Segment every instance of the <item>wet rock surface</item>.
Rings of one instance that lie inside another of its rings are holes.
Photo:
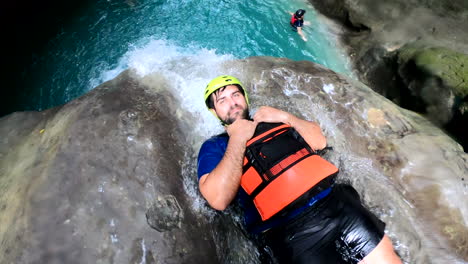
[[[171,116],[172,97],[168,95],[149,93],[125,73],[112,81],[105,83],[88,94],[63,106],[42,112],[15,113],[1,119],[1,187],[0,204],[3,209],[0,218],[0,235],[2,243],[0,258],[0,263],[141,263],[145,259],[150,263],[216,263],[218,259],[207,218],[190,210],[190,202],[182,187],[181,169],[176,157],[182,157],[183,134]],[[168,206],[167,224],[158,231],[148,225],[145,214],[159,197],[169,197],[184,209],[183,216]]]

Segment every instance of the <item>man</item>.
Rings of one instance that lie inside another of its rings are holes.
[[[302,27],[304,24],[304,15],[306,12],[306,11],[302,9],[298,9],[293,15],[293,13],[289,13],[292,15],[290,22],[291,26],[295,29],[294,30],[298,32],[298,33],[304,41],[307,41],[307,37],[306,39],[304,32],[302,31]]]
[[[210,111],[217,116],[225,127],[226,133],[211,138],[204,143],[199,151],[198,164],[199,187],[202,195],[214,209],[224,210],[237,196],[245,213],[245,223],[247,230],[261,235],[280,263],[402,263],[394,251],[390,239],[384,233],[385,224],[362,206],[357,193],[351,186],[333,183],[337,169],[314,152],[326,148],[326,139],[317,123],[300,119],[289,113],[267,106],[260,107],[251,120],[249,116],[249,102],[247,93],[240,81],[232,76],[224,75],[213,79],[205,89],[205,102]],[[301,188],[307,191],[295,192]]]

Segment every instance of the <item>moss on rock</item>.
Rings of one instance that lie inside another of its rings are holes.
[[[426,74],[437,77],[452,91],[455,96],[463,98],[468,95],[468,55],[445,48],[441,47],[435,47],[420,49],[415,48],[417,47],[409,47],[400,53],[400,58],[404,61],[413,60],[417,67]]]

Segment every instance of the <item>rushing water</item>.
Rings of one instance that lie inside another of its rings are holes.
[[[278,57],[285,57],[295,60],[307,60],[316,62],[342,73],[348,73],[344,51],[338,50],[326,27],[316,22],[315,10],[304,0],[293,0],[268,1],[264,0],[244,1],[225,0],[216,2],[204,0],[124,0],[100,0],[91,5],[81,16],[77,17],[54,38],[49,43],[43,54],[39,54],[24,76],[25,87],[29,89],[23,95],[21,109],[44,109],[67,102],[83,94],[101,83],[114,77],[123,70],[129,67],[140,69],[140,74],[171,67],[168,63],[180,56],[194,55],[190,58],[209,65],[210,60],[241,58],[264,55]],[[312,23],[304,28],[309,40],[305,43],[289,26],[289,13],[299,8],[307,9],[306,20]],[[197,54],[210,53],[214,56],[197,56]]]

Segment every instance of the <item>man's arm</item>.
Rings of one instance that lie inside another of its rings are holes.
[[[233,124],[227,127],[227,131],[230,136],[226,151],[221,161],[213,171],[202,176],[199,181],[199,187],[203,196],[213,209],[223,210],[229,205],[236,195],[239,187],[242,174],[243,159],[245,154],[246,142],[252,137],[256,127],[256,122],[241,119],[235,121]]]
[[[321,129],[317,123],[301,119],[289,113],[272,107],[263,106],[262,105],[252,118],[258,123],[263,122],[280,122],[288,124],[295,128],[297,132],[301,135],[311,148],[315,150],[320,150],[326,147],[326,139],[323,135]]]

